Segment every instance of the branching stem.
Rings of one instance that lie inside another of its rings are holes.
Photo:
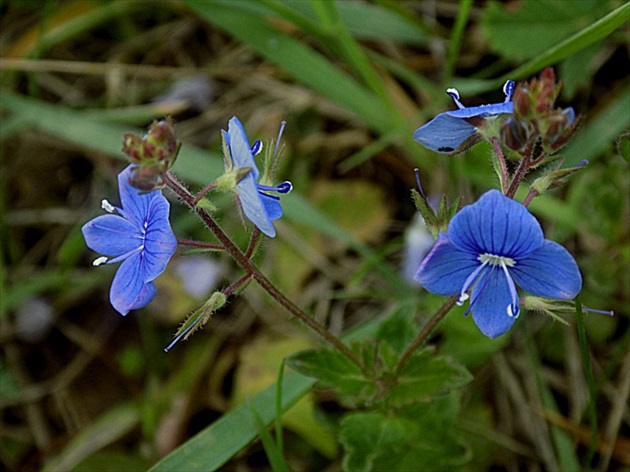
[[[171,190],[181,198],[184,203],[192,209],[219,241],[226,251],[245,272],[253,277],[259,285],[265,291],[289,312],[299,319],[318,334],[355,364],[364,372],[365,368],[357,356],[335,336],[329,331],[310,317],[292,302],[281,292],[277,289],[275,285],[264,276],[253,263],[218,225],[212,217],[204,209],[195,206],[195,198],[176,178],[170,170],[167,174],[167,184]]]

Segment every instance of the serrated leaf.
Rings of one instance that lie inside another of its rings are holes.
[[[323,385],[332,387],[342,400],[352,404],[359,400],[371,397],[376,393],[376,387],[373,382],[366,379],[358,367],[339,352],[327,349],[303,351],[287,358],[288,365],[302,374],[319,380]]]
[[[433,356],[430,350],[425,349],[412,357],[402,369],[395,386],[391,388],[387,398],[389,404],[402,405],[427,400],[436,395],[448,393],[452,389],[462,387],[472,380],[472,375],[461,365],[452,359],[441,356]]]
[[[350,413],[341,421],[340,440],[346,451],[343,463],[345,471],[386,471],[390,472],[418,470],[425,471],[436,471],[451,470],[454,465],[462,464],[470,458],[461,440],[454,434],[454,420],[457,411],[458,399],[453,395],[432,403],[423,404],[412,409],[393,413],[368,412]]]
[[[379,342],[379,346],[383,341],[387,343],[399,354],[401,354],[417,333],[413,320],[415,312],[415,306],[401,306],[387,317],[381,324],[376,334],[376,338]]]

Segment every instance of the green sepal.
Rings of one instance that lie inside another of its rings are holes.
[[[449,224],[459,208],[461,197],[456,200],[453,204],[449,206],[446,200],[446,196],[443,195],[440,201],[437,214],[434,211],[417,190],[412,189],[412,197],[417,209],[423,218],[427,227],[435,240],[440,232],[446,232]]]
[[[577,166],[561,169],[557,168],[548,172],[534,180],[534,181],[530,186],[531,189],[536,191],[540,196],[549,189],[558,187],[564,185],[566,182],[566,177],[584,168],[588,162],[585,161]],[[561,160],[558,166],[562,164]]]
[[[210,319],[213,313],[223,307],[227,301],[227,297],[222,291],[216,291],[211,295],[203,305],[188,316],[174,335],[175,339],[183,333],[187,333],[183,336],[183,340],[187,340],[193,333],[204,326]]]
[[[205,197],[203,197],[197,202],[196,207],[203,209],[209,212],[209,213],[213,213],[217,211],[218,209],[212,202],[211,200]]]

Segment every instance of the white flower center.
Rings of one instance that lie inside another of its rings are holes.
[[[516,262],[512,258],[508,257],[495,255],[487,253],[485,253],[476,258],[483,264],[487,264],[495,266],[503,266],[512,267],[516,265]]]
[[[456,304],[460,306],[471,297],[467,292],[474,286],[481,283],[479,290],[480,292],[484,290],[488,279],[481,281],[481,279],[488,276],[488,272],[483,270],[488,266],[497,267],[504,273],[508,287],[511,301],[506,308],[506,314],[510,317],[518,317],[520,311],[517,291],[512,277],[509,272],[508,267],[515,267],[516,261],[509,257],[496,255],[488,253],[485,253],[478,256],[477,260],[481,263],[468,277],[463,284],[459,297]],[[472,308],[472,304],[466,313]]]

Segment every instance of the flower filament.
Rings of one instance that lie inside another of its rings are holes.
[[[496,255],[488,253],[485,253],[478,256],[477,260],[481,263],[465,280],[456,304],[460,306],[471,297],[467,292],[474,286],[482,282],[483,284],[479,286],[478,292],[479,296],[485,288],[490,279],[490,271],[496,267],[501,269],[505,275],[510,294],[511,301],[506,310],[507,315],[511,317],[518,317],[520,311],[518,295],[514,281],[507,268],[516,266],[516,261],[509,257]],[[474,302],[474,299],[465,314],[467,315],[471,309]],[[483,269],[490,265],[490,270]],[[477,300],[478,294],[475,298]]]

